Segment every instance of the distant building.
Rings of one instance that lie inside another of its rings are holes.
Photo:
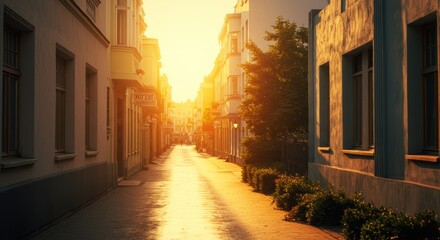
[[[142,145],[141,150],[143,166],[146,166],[163,152],[162,145],[162,115],[164,107],[163,105],[162,82],[163,80],[160,73],[161,63],[161,55],[159,47],[158,39],[143,37],[142,40],[142,70],[146,69],[142,74],[142,86],[138,90],[139,96],[145,97],[144,101],[139,103],[142,109],[142,115],[140,123],[142,127],[140,132]]]
[[[196,148],[200,150],[204,150],[208,152],[212,153],[213,149],[213,133],[214,129],[212,116],[213,88],[213,80],[209,76],[204,78],[204,81],[200,85],[197,96],[195,102],[195,121],[195,133],[199,141],[196,144]]]
[[[219,35],[219,41],[221,49],[214,66],[210,74],[214,85],[214,99],[212,111],[214,115],[214,124],[215,132],[214,136],[216,152],[220,156],[228,158],[232,162],[243,164],[239,156],[242,150],[240,143],[244,137],[250,134],[245,125],[245,123],[240,117],[238,111],[241,100],[245,93],[246,83],[246,77],[240,65],[251,60],[250,52],[245,46],[249,41],[253,41],[265,52],[268,47],[268,43],[264,39],[267,30],[270,32],[278,16],[282,16],[286,20],[294,21],[299,26],[307,26],[308,22],[308,12],[312,9],[324,7],[328,0],[275,0],[271,1],[263,0],[237,0],[233,13],[226,15],[224,23]]]
[[[438,91],[438,71],[439,33],[438,26],[440,7],[438,0],[407,0],[391,1],[369,0],[348,1],[333,0],[321,11],[312,11],[310,15],[309,104],[310,123],[309,128],[309,177],[322,183],[341,187],[349,193],[362,192],[367,201],[413,213],[426,209],[440,210],[439,130]]]
[[[168,114],[168,118],[171,123],[172,121],[173,129],[173,143],[177,144],[184,143],[188,144],[192,144],[194,140],[193,135],[195,131],[194,114],[194,108],[195,102],[189,100],[185,102],[175,103],[174,101],[168,109],[169,113]]]
[[[161,82],[160,87],[160,99],[162,99],[160,103],[161,110],[160,108],[161,127],[162,129],[160,137],[161,144],[159,145],[160,149],[159,152],[162,153],[171,146],[172,142],[172,136],[173,128],[172,123],[169,118],[169,113],[168,109],[172,104],[172,89],[168,81],[168,77],[164,74],[160,78]]]

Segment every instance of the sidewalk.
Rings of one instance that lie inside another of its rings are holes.
[[[119,186],[99,199],[39,234],[34,239],[54,240],[85,239],[192,239],[308,239],[318,240],[323,239],[343,239],[342,236],[333,231],[321,229],[305,224],[282,221],[286,212],[274,209],[271,197],[256,193],[247,185],[241,182],[241,167],[210,156],[206,154],[199,154],[190,146],[177,146],[168,151],[149,166],[149,170],[140,171],[129,179],[121,182]]]
[[[223,193],[224,199],[228,206],[250,232],[253,239],[312,239],[316,240],[321,239],[344,239],[342,235],[334,230],[318,228],[310,225],[300,223],[283,221],[284,216],[287,212],[276,209],[272,202],[272,197],[254,192],[251,187],[241,181],[241,167],[237,165],[211,156],[207,154],[202,153],[203,158],[211,164],[208,167],[198,162],[199,167],[204,168],[205,176],[212,179],[212,186],[215,190]]]

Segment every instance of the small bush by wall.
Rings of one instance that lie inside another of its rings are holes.
[[[295,206],[296,206],[301,202],[301,198],[304,194],[313,193],[319,190],[319,186],[316,184],[312,184],[306,177],[297,175],[295,176],[282,175],[276,182],[276,189],[273,195],[274,199],[273,201],[277,207],[284,210],[289,211]]]
[[[354,200],[347,197],[345,193],[341,190],[337,190],[332,188],[329,188],[322,191],[316,192],[310,200],[306,214],[307,222],[312,225],[319,226],[337,226],[341,225],[342,218],[346,209],[354,207]]]
[[[297,175],[294,176],[282,174],[273,169],[267,168],[260,169],[250,165],[244,165],[242,169],[242,180],[252,186],[255,191],[261,192],[267,194],[273,193],[273,202],[279,208],[290,212],[285,215],[285,220],[302,221],[317,226],[343,226],[343,234],[348,240],[389,239],[440,240],[440,219],[432,210],[427,210],[419,213],[414,216],[410,216],[401,212],[397,212],[383,207],[378,208],[370,203],[365,203],[359,194],[349,198],[342,190],[337,190],[331,187],[324,189],[317,184],[309,181],[306,177]]]
[[[345,212],[343,219],[343,232],[346,238],[350,240],[356,240],[360,239],[364,240],[383,239],[400,239],[423,240],[427,239],[431,240],[440,239],[440,220],[436,214],[431,210],[427,210],[417,214],[414,216],[410,216],[404,213],[395,211],[391,209],[382,207],[380,208],[375,207],[371,204],[357,204],[354,208],[348,209]]]
[[[272,169],[258,169],[255,175],[256,179],[256,188],[255,190],[264,194],[270,194],[274,193],[276,184],[275,182],[278,177],[279,173]]]

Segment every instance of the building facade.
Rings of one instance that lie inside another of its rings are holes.
[[[3,36],[0,41],[2,52],[3,77],[0,86],[1,129],[0,184],[0,210],[3,216],[0,222],[0,239],[20,239],[82,206],[115,186],[119,180],[125,178],[147,166],[148,162],[162,152],[167,145],[161,129],[167,117],[163,112],[165,100],[171,97],[166,78],[160,78],[160,53],[157,39],[144,38],[145,24],[142,0],[50,0],[44,1],[0,0],[0,24]]]
[[[440,210],[439,166],[438,67],[438,30],[440,7],[438,1],[426,0],[421,1],[413,0],[386,1],[374,0],[342,1],[333,0],[321,11],[312,11],[310,15],[309,66],[309,137],[309,177],[322,183],[341,187],[349,193],[362,192],[367,201],[413,213],[426,209]]]
[[[213,154],[213,147],[214,141],[213,130],[214,132],[213,121],[212,107],[213,97],[213,80],[210,76],[206,76],[203,81],[200,85],[195,102],[195,133],[198,140],[195,147],[199,150],[208,152]]]
[[[162,108],[160,112],[162,133],[160,136],[161,142],[161,148],[158,152],[162,153],[170,147],[172,143],[172,136],[173,128],[172,123],[169,118],[169,112],[168,110],[172,103],[172,89],[168,81],[168,77],[163,73],[160,78],[161,80],[161,84],[160,95],[162,100],[161,105]]]
[[[162,151],[162,144],[161,140],[162,130],[162,114],[163,109],[162,105],[161,82],[162,81],[160,73],[161,64],[160,62],[161,58],[158,40],[151,38],[143,37],[142,42],[142,68],[144,72],[142,74],[142,87],[139,89],[138,96],[142,96],[143,101],[139,102],[142,108],[142,117],[140,123],[142,127],[140,134],[141,134],[142,150],[142,165],[147,166],[149,162],[153,161]]]
[[[169,112],[168,117],[169,121],[171,122],[173,127],[172,142],[176,144],[192,144],[195,140],[194,136],[195,128],[195,123],[194,110],[195,102],[189,100],[185,102],[175,103],[174,101],[168,109]]]
[[[119,179],[126,178],[143,168],[147,168],[148,164],[162,152],[161,137],[161,115],[162,107],[160,70],[161,66],[160,60],[161,56],[157,39],[144,37],[144,33],[147,27],[144,21],[143,1],[137,0],[112,0],[110,9],[111,37],[111,73],[112,111],[113,119],[108,131],[112,133],[112,156],[117,164],[116,171]]]
[[[0,5],[0,26],[3,36],[0,41],[2,53],[0,59],[3,70],[0,104],[2,115],[1,121],[0,192],[0,209],[2,216],[0,223],[0,239],[18,239],[84,204],[100,195],[115,184],[112,161],[110,155],[107,128],[109,121],[109,87],[110,69],[108,64],[110,40],[107,18],[110,5],[107,1],[93,0],[65,0],[29,1],[1,0]]]
[[[244,138],[250,134],[239,114],[239,106],[243,97],[246,93],[246,76],[240,65],[241,64],[251,61],[250,51],[245,46],[251,41],[264,51],[268,50],[269,43],[264,40],[267,31],[272,31],[271,27],[279,16],[287,20],[293,21],[299,26],[307,26],[308,20],[308,12],[312,9],[321,9],[327,2],[327,0],[311,0],[307,1],[295,0],[277,0],[273,1],[257,0],[237,0],[233,13],[226,15],[224,23],[219,35],[219,41],[221,49],[211,73],[214,85],[214,100],[213,104],[214,122],[214,138],[218,144],[215,145],[217,154],[239,164],[243,164],[240,155],[242,151],[241,143]]]

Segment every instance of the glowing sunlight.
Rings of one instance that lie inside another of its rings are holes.
[[[166,74],[173,89],[173,101],[185,101],[189,99],[194,99],[200,84],[203,80],[204,76],[209,74],[212,68],[215,58],[219,51],[218,36],[224,20],[225,14],[232,13],[236,0],[188,0],[184,1],[176,0],[144,0],[145,17],[148,27],[145,34],[149,37],[158,39],[162,58],[162,73]]]

